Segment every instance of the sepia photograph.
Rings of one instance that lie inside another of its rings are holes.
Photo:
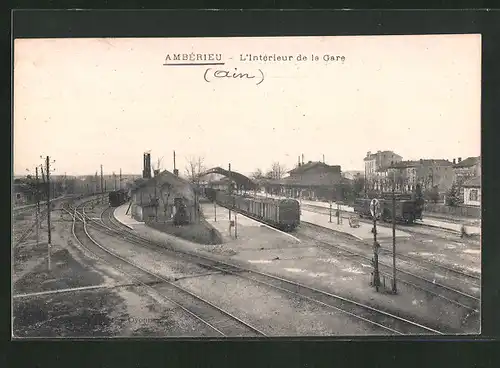
[[[474,335],[481,334],[481,34],[449,34],[443,35],[175,38],[26,38],[13,40],[13,95],[12,242],[11,246],[12,338],[201,338],[332,337]]]

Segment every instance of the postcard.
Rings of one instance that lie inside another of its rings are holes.
[[[12,338],[141,338],[330,337],[476,335],[481,333],[481,36],[477,34],[436,35],[189,38],[87,38],[15,39],[13,64],[12,293]]]

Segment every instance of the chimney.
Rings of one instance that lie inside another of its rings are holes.
[[[302,154],[302,166],[304,163],[304,154]]]
[[[325,155],[323,153],[323,163],[325,163]]]
[[[151,158],[150,153],[144,153],[143,175],[143,178],[146,179],[150,179],[151,177]]]
[[[456,162],[456,159],[454,157],[453,159],[453,163],[455,166]]]
[[[173,152],[173,166],[174,164],[173,173],[176,176],[180,175],[179,174],[179,172],[177,168],[176,167],[176,158],[175,149]]]
[[[462,159],[460,156],[458,159],[458,163],[459,163],[463,160]]]
[[[423,164],[423,159],[421,159],[419,160],[420,164]]]
[[[298,157],[298,165],[300,168],[301,165],[300,154]]]
[[[157,170],[153,170],[154,176],[155,177],[157,177],[159,175],[160,171],[159,169],[155,169]]]

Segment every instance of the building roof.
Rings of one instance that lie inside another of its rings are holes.
[[[385,170],[392,168],[404,168],[415,167],[419,165],[420,165],[419,161],[411,160],[407,160],[409,161],[402,161],[396,162],[390,165],[385,167]]]
[[[425,165],[431,165],[448,166],[452,166],[453,164],[449,160],[445,159],[421,159],[423,160],[419,160]]]
[[[343,178],[351,180],[359,177],[363,177],[364,176],[364,172],[362,171],[352,170],[354,171],[348,171],[342,172],[342,176]]]
[[[373,153],[367,154],[367,155],[364,159],[364,161],[366,161],[374,159],[378,156],[376,155],[387,154],[391,154],[397,157],[401,158],[403,157],[399,155],[394,152],[389,150],[384,150],[386,151],[380,151]]]
[[[135,181],[134,186],[130,189],[133,191],[146,187],[149,185],[154,185],[154,183],[160,181],[162,185],[169,184],[175,192],[179,195],[188,200],[194,200],[194,192],[192,187],[190,183],[186,180],[166,170],[165,170],[158,175],[150,179],[141,178]]]
[[[257,183],[253,180],[242,174],[235,171],[229,171],[220,167],[214,167],[200,174],[202,176],[209,174],[218,174],[223,175],[226,177],[230,177],[236,184],[240,186],[242,185],[246,187],[251,189],[256,187]]]
[[[481,186],[481,182],[480,177],[474,177],[466,181],[463,185],[463,187],[473,187],[480,188]]]
[[[480,156],[476,157],[468,157],[467,159],[460,161],[460,162],[453,165],[454,168],[464,168],[471,167],[479,163],[480,161]]]
[[[421,159],[419,160],[414,160],[402,161],[396,162],[386,167],[386,169],[393,168],[405,168],[421,166],[450,166],[453,164],[449,161],[444,159]]]
[[[301,165],[287,172],[291,175],[294,174],[300,174],[305,172],[311,169],[316,167],[320,167],[324,169],[325,171],[336,172],[340,172],[340,166],[338,165],[328,165],[322,162],[318,161],[312,162],[314,161],[309,161],[308,163],[304,164]]]

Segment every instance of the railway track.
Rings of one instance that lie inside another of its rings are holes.
[[[426,278],[409,271],[398,268],[398,282],[402,282],[410,286],[418,289],[469,310],[470,313],[479,312],[480,306],[480,298],[474,296],[454,288]],[[356,251],[348,247],[321,240],[309,235],[301,234],[300,236],[313,241],[327,249],[334,248],[361,260],[371,262],[372,258],[368,255],[369,249],[366,252]],[[379,260],[379,269],[382,275],[388,278],[392,279],[392,265],[387,264]],[[312,224],[307,223],[308,226],[324,229],[328,232],[328,229]],[[387,252],[386,255],[390,253],[392,256],[392,252]],[[459,270],[455,272],[460,274]]]
[[[480,288],[481,276],[460,270],[429,260],[408,255],[397,254],[397,258],[403,261],[412,261],[416,263],[425,264],[429,270],[440,270],[438,271],[456,275],[463,278],[465,281],[475,285],[475,286]],[[409,226],[404,227],[396,226],[398,230],[404,231],[413,235],[428,237],[432,240],[442,237],[435,229],[425,227],[426,231],[430,230],[433,234],[423,234],[413,229]],[[380,251],[384,254],[392,256],[392,251],[381,246]],[[360,219],[360,222],[371,224],[374,222],[364,219]],[[380,226],[388,228],[388,225],[377,223],[377,226]],[[319,226],[312,223],[302,222],[312,226]],[[455,240],[456,235],[453,231],[454,236],[453,240]],[[322,213],[324,212],[314,211],[317,213]],[[326,228],[321,229],[332,230]]]
[[[29,235],[36,229],[36,220],[32,218],[32,224],[29,225],[27,229],[23,230],[20,235],[13,234],[14,242],[14,248],[24,242]],[[56,206],[62,203],[62,208],[63,208],[73,201],[75,197],[69,196],[56,198],[50,202]],[[14,216],[19,216],[20,214],[24,214],[28,212],[32,212],[32,216],[35,216],[36,206],[31,204],[29,207],[15,210],[13,211]],[[47,216],[47,202],[42,202],[44,203],[40,203],[39,224],[46,220]]]
[[[451,235],[455,236],[460,233],[454,230],[442,228],[435,228],[431,226],[425,224],[419,223],[414,223],[410,225],[402,226],[400,222],[396,226],[397,229],[403,231],[416,234],[420,234],[411,227],[425,228],[427,232],[428,231],[434,231]],[[308,204],[302,204],[301,207],[309,208],[306,210],[308,211],[328,215],[330,212],[329,208]],[[380,226],[388,228],[391,227],[392,229],[392,224],[387,224],[382,221],[378,221],[376,226]],[[361,218],[358,216],[360,222],[367,223],[372,223],[372,221],[365,218]],[[355,213],[348,211],[344,210],[340,210],[340,213],[351,215]],[[338,210],[336,208],[332,208],[332,213],[334,213]]]
[[[36,228],[37,224],[35,220],[33,220],[31,224],[19,234],[15,234],[14,230],[13,233],[14,247],[16,247],[23,243],[33,231]],[[40,214],[40,217],[39,222],[41,222],[46,218],[45,214]]]
[[[400,261],[408,263],[413,262],[413,266],[428,270],[434,272],[445,273],[446,277],[460,278],[460,280],[478,288],[480,288],[481,276],[459,270],[433,261],[422,258],[411,256],[410,255],[397,253],[396,258]],[[308,226],[321,229],[323,231],[329,231],[350,240],[353,240],[346,235],[338,233],[331,229],[307,222],[302,222]],[[379,254],[387,255],[392,257],[393,252],[389,249],[382,246],[379,249]],[[372,244],[362,240],[356,239],[357,242],[371,246]]]
[[[95,240],[88,232],[87,224],[96,222],[89,222],[84,212],[74,208],[72,214],[70,209],[65,210],[73,216],[73,226],[72,231],[75,238],[82,247],[99,259],[110,265],[160,297],[174,304],[193,317],[223,337],[228,336],[236,337],[249,336],[266,336],[263,332],[254,327],[235,316],[174,283],[170,280],[151,272],[136,264],[118,255]]]
[[[362,321],[392,334],[400,335],[411,334],[427,334],[438,335],[449,331],[441,332],[439,326],[433,327],[425,326],[410,320],[387,312],[343,297],[326,291],[317,289],[289,280],[280,277],[226,262],[212,259],[199,254],[179,250],[168,244],[164,245],[142,238],[120,224],[113,218],[112,212],[107,209],[100,213],[100,222],[93,222],[110,233],[142,246],[159,248],[162,252],[173,252],[175,256],[209,269],[237,276],[295,296],[323,306],[336,310],[353,318]]]

